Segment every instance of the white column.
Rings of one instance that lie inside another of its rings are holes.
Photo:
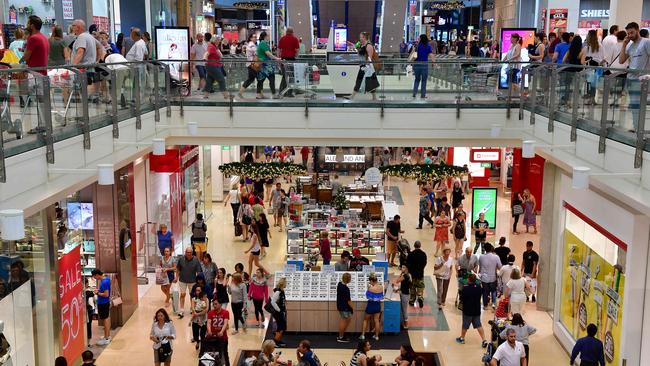
[[[627,23],[632,22],[639,22],[643,6],[643,0],[610,0],[610,18],[609,25],[618,24],[620,28],[624,28]]]

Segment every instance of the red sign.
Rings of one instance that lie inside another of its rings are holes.
[[[84,318],[85,308],[83,297],[83,280],[80,253],[81,245],[74,249],[60,258],[58,266],[59,270],[58,290],[61,306],[61,321],[60,342],[63,355],[70,365],[77,359],[85,349],[84,330],[84,326],[85,322]]]
[[[97,25],[98,29],[98,31],[103,32],[107,32],[108,34],[109,28],[109,18],[104,16],[93,16],[93,23]]]
[[[470,162],[476,163],[491,162],[496,163],[500,163],[501,159],[501,149],[470,149]]]
[[[551,32],[554,32],[559,35],[567,31],[568,13],[568,8],[560,8],[558,9],[550,9],[550,18],[549,27]]]

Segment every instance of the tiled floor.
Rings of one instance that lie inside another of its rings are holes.
[[[153,286],[142,296],[139,307],[133,316],[117,334],[112,342],[101,354],[97,361],[97,366],[107,366],[122,363],[137,365],[151,364],[153,355],[148,336],[154,312],[163,305],[163,295],[157,287]],[[450,331],[410,330],[410,338],[416,351],[439,351],[446,365],[479,365],[483,351],[478,334],[470,329],[467,336],[467,345],[458,345],[454,340],[460,330],[460,312],[452,306],[457,288],[453,279],[448,294],[447,306],[443,312]],[[218,265],[232,271],[235,263],[240,262],[246,263],[245,251],[249,245],[232,237],[231,214],[230,208],[224,208],[223,204],[215,203],[213,216],[208,222],[210,242],[209,250]],[[525,320],[539,331],[531,337],[531,360],[534,365],[568,364],[568,357],[552,334],[552,319],[546,312],[537,311],[534,304],[526,304]],[[403,226],[409,241],[421,240],[425,251],[430,254],[434,249],[432,229],[414,230],[417,223],[418,196],[416,183],[392,178],[391,184],[399,186],[405,205],[399,207]],[[173,365],[197,365],[197,359],[194,346],[190,341],[190,330],[187,317],[180,321],[175,316],[174,321],[179,339],[174,343]],[[282,268],[285,257],[286,237],[285,233],[274,231],[269,254],[262,262],[270,271]],[[229,347],[231,356],[239,349],[259,349],[265,330],[257,328],[230,337]],[[509,204],[505,197],[500,196],[496,236],[509,236],[510,219]],[[321,361],[337,366],[341,361],[349,362],[351,355],[349,351],[317,349]],[[531,234],[522,234],[509,237],[509,245],[520,261],[526,239],[537,242],[538,238]],[[398,352],[394,350],[372,350],[384,356],[384,360],[393,360]],[[293,350],[285,350],[282,359],[295,358]],[[482,317],[485,323],[495,315],[489,309]],[[432,275],[433,265],[429,264],[425,273]],[[466,210],[470,210],[469,199],[465,201]],[[423,321],[434,317],[422,317]],[[438,312],[435,308],[429,312]],[[435,325],[427,324],[426,328]],[[412,309],[416,313],[420,310]]]

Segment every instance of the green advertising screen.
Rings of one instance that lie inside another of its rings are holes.
[[[497,188],[477,188],[472,189],[472,223],[478,219],[480,213],[484,213],[490,229],[495,229],[496,225],[497,199]]]

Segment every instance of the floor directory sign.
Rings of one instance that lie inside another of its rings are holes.
[[[497,188],[483,187],[485,188],[475,187],[472,191],[472,223],[477,220],[478,220],[481,213],[485,214],[485,219],[488,223],[490,229],[496,229],[497,195]]]

